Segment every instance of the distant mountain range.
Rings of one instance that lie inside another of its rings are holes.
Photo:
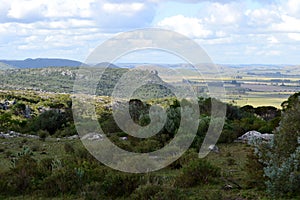
[[[39,58],[35,59],[27,58],[29,59],[21,60],[0,60],[0,63],[3,63],[10,67],[7,68],[35,68],[54,67],[52,66],[59,67],[66,67],[64,66],[73,67],[78,67],[84,64],[83,63],[78,61],[77,61],[65,59],[61,59],[43,58]]]
[[[36,68],[57,67],[73,67],[88,66],[88,65],[79,61],[72,60],[66,59],[46,58],[38,58],[34,59],[28,58],[29,59],[21,60],[0,60],[0,70],[10,69],[15,68],[19,69]],[[113,64],[107,62],[104,62],[96,64],[92,64],[89,66],[98,67],[99,67],[119,68],[119,67]],[[126,68],[128,67],[123,67]]]
[[[13,68],[34,68],[57,67],[73,67],[88,66],[85,63],[78,61],[68,59],[50,58],[39,58],[33,59],[29,58],[24,60],[0,60],[0,70],[3,70]],[[182,69],[180,68],[189,69],[195,68],[190,64],[186,63],[170,64],[159,64],[137,63],[117,63],[118,66],[107,62],[96,64],[90,64],[90,66],[102,67],[117,68],[121,67],[122,68],[134,68],[138,66],[146,66],[153,65],[165,68]],[[233,69],[249,67],[253,68],[257,67],[264,68],[281,68],[287,65],[275,65],[269,64],[271,65],[263,64],[217,64],[217,65]],[[209,66],[210,64],[201,65],[201,69],[204,66]]]

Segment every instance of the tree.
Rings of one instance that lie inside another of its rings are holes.
[[[300,195],[300,190],[299,192],[300,184],[300,126],[300,101],[299,99],[300,93],[293,94],[289,99],[282,104],[283,110],[282,118],[280,124],[280,126],[273,139],[270,143],[256,143],[256,151],[259,156],[261,161],[266,167],[264,167],[264,174],[267,179],[266,184],[268,193],[274,197],[290,195]]]
[[[67,122],[65,117],[64,114],[59,112],[55,110],[48,110],[50,111],[46,111],[39,116],[38,117],[34,122],[33,125],[33,129],[36,131],[40,130],[44,130],[48,131],[51,136]]]
[[[9,128],[12,124],[12,114],[8,112],[3,112],[5,113],[0,113],[0,131],[5,131],[9,130]]]

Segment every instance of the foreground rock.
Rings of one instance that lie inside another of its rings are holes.
[[[98,140],[103,140],[104,138],[105,137],[101,134],[97,133],[90,133],[85,135],[80,139],[85,140],[89,140],[93,141]]]
[[[27,138],[33,138],[37,139],[40,137],[36,135],[22,134],[14,131],[10,131],[6,133],[0,132],[0,138],[16,138],[20,137]]]
[[[246,143],[254,139],[261,139],[265,141],[269,141],[273,139],[274,135],[275,134],[269,134],[267,133],[263,134],[257,131],[250,131],[241,136],[237,139],[237,142],[242,142]]]
[[[219,153],[220,152],[218,147],[215,145],[210,145],[208,148],[209,150],[215,153]]]

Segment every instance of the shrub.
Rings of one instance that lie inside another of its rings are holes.
[[[5,152],[5,158],[9,158],[14,155],[13,154],[12,152],[8,150],[8,151]]]
[[[53,160],[52,158],[46,158],[41,160],[40,160],[38,164],[38,170],[41,176],[45,177],[51,174],[52,170],[52,166]]]
[[[20,191],[17,190],[16,185],[14,182],[15,178],[11,175],[13,175],[9,170],[8,172],[0,173],[0,198],[2,199],[6,199],[1,195],[8,196],[15,196],[20,194]]]
[[[26,154],[24,154],[15,160],[14,165],[10,172],[11,174],[10,181],[14,191],[17,194],[23,194],[29,191],[33,188],[34,188],[34,181],[36,178],[38,174],[37,169],[37,162],[30,155]]]
[[[207,190],[203,190],[199,196],[198,198],[197,196],[197,200],[213,200],[228,199],[223,196],[222,191],[221,192],[218,188],[217,190],[213,189],[209,189]],[[237,199],[237,200],[241,198],[235,198],[231,197],[230,199]]]
[[[90,183],[85,185],[83,189],[83,195],[84,199],[89,200],[96,200],[103,199],[106,197],[104,197],[102,192],[101,191],[101,184],[102,186],[101,182],[92,182]]]
[[[23,138],[21,142],[22,144],[26,144],[28,141],[28,139],[27,138]]]
[[[69,124],[68,122],[67,126],[62,129],[57,130],[54,135],[56,137],[63,137],[72,136],[77,134],[77,132],[76,128],[74,124]]]
[[[72,154],[76,151],[75,150],[72,144],[71,144],[67,142],[64,144],[64,149],[67,154]]]
[[[300,93],[296,93],[289,98],[288,101],[284,102],[282,105],[284,111],[282,117],[279,128],[274,136],[274,139],[268,143],[265,143],[259,140],[252,143],[255,145],[255,150],[261,161],[265,165],[264,170],[264,175],[267,179],[266,184],[267,191],[273,198],[280,197],[288,197],[298,195],[300,194],[299,187],[300,189],[300,162],[299,164],[300,156],[300,131],[299,133],[300,126],[299,122],[300,116],[300,104],[299,97]]]
[[[264,176],[264,170],[263,172],[264,167],[263,163],[262,163],[257,155],[253,152],[251,152],[251,153],[247,155],[247,158],[246,163],[244,169],[247,173],[246,183],[247,187],[252,188],[264,189],[265,187],[265,182],[266,180]]]
[[[171,164],[170,163],[170,168],[173,169],[177,169],[181,168],[186,165],[187,165],[192,161],[198,159],[198,151],[197,153],[194,149],[190,149],[188,150],[178,159]]]
[[[45,141],[47,136],[49,135],[49,132],[45,130],[39,130],[38,133],[39,138],[41,141]]]
[[[66,120],[65,115],[55,110],[48,110],[50,111],[46,111],[41,114],[35,119],[31,125],[32,126],[31,128],[36,131],[40,130],[44,130],[48,131],[50,135],[52,135],[66,123]]]
[[[146,184],[148,185],[143,185],[138,187],[133,193],[130,197],[130,199],[135,200],[147,200],[153,198],[155,195],[163,190],[162,186],[158,185]]]
[[[55,170],[51,175],[46,177],[41,184],[41,188],[43,189],[45,195],[51,197],[57,196],[60,194],[75,194],[79,191],[80,191],[78,179],[77,179],[75,170],[71,170],[66,168],[59,170]]]
[[[227,128],[226,129],[226,125],[222,132],[218,140],[218,143],[231,143],[238,138],[238,137],[235,131],[231,129]]]
[[[127,174],[121,173],[114,171],[110,171],[112,172],[107,173],[102,184],[101,188],[105,196],[108,197],[116,198],[117,197],[128,196],[141,184],[141,180],[140,175],[134,174]]]
[[[227,158],[226,162],[227,160],[227,165],[230,166],[235,165],[236,164],[235,159],[231,158]]]
[[[177,177],[175,181],[175,185],[185,188],[192,187],[198,185],[207,184],[213,181],[214,178],[220,176],[220,170],[219,168],[214,166],[207,161],[205,160],[193,160],[195,161],[191,161],[189,165],[184,166],[182,170],[183,170],[181,174]]]
[[[35,152],[40,150],[40,146],[37,144],[35,144],[31,146],[32,151]]]
[[[135,200],[147,200],[152,199],[167,200],[171,199],[174,200],[178,200],[183,199],[183,196],[178,189],[170,187],[162,186],[163,185],[149,184],[145,184],[147,185],[142,185],[137,188],[132,194],[130,197],[130,199]]]

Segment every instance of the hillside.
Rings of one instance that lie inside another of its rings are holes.
[[[48,92],[69,93],[73,93],[73,87],[77,72],[80,67],[47,67],[49,68],[25,69],[11,69],[0,71],[0,77],[2,84],[1,89],[12,90],[31,90]],[[141,77],[147,76],[149,84],[142,87],[138,90],[139,94],[135,93],[134,96],[137,97],[144,96],[142,97],[158,98],[168,96],[172,96],[169,90],[160,85],[167,85],[159,76],[148,71],[139,70],[134,73],[134,77],[127,78],[125,82],[131,81],[132,84],[134,84],[131,79],[140,81]],[[112,68],[107,68],[103,74],[98,84],[96,94],[103,96],[110,96],[116,84],[122,76],[124,74],[129,71],[128,69],[118,68],[114,67]],[[130,87],[128,84],[118,86],[124,91],[128,91]],[[86,85],[85,87],[90,87],[90,85]]]
[[[1,62],[0,63],[0,70],[4,70],[9,69],[15,68],[14,67],[5,63]]]
[[[72,115],[72,102],[71,95],[28,91],[0,91],[0,102],[4,105],[0,112],[0,136],[2,143],[0,150],[0,199],[9,199],[14,196],[18,199],[72,199],[143,199],[144,195],[152,199],[172,199],[176,200],[187,199],[270,199],[264,185],[263,167],[252,154],[253,148],[246,144],[232,142],[249,130],[257,130],[270,133],[278,127],[281,111],[269,107],[261,108],[246,107],[240,108],[227,104],[226,122],[218,142],[218,151],[211,152],[205,159],[198,159],[198,152],[207,131],[211,119],[210,112],[211,99],[200,98],[198,102],[201,115],[199,115],[200,123],[192,145],[179,159],[167,167],[158,171],[145,174],[122,173],[100,164],[85,148],[78,138]],[[143,139],[131,136],[119,129],[112,115],[112,98],[98,96],[94,103],[98,120],[107,138],[122,149],[138,153],[153,152],[169,144],[176,135],[181,123],[182,117],[179,111],[181,106],[177,100],[170,98],[142,102],[137,100],[131,101],[129,111],[134,121],[141,125],[149,122],[149,107],[154,104],[166,106],[167,121],[164,127],[154,136]],[[104,134],[89,135],[86,139],[100,144]],[[134,167],[133,159],[129,159],[124,163]],[[26,185],[22,185],[24,179],[28,181]],[[185,120],[192,121],[189,115]],[[149,161],[144,164],[150,166]],[[115,193],[106,191],[120,191]],[[124,164],[122,159],[119,164]],[[291,194],[298,198],[297,194]],[[163,194],[165,198],[160,198]]]

